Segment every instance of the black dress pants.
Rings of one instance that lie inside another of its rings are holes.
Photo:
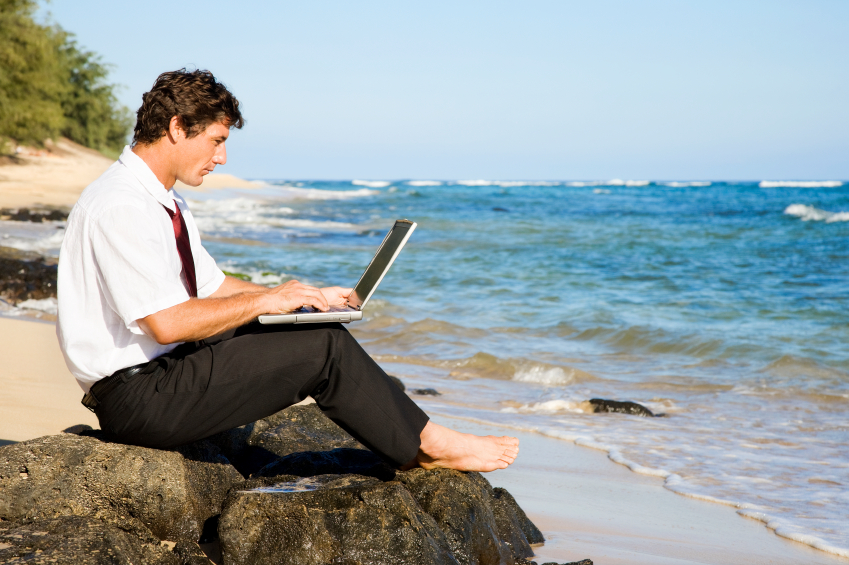
[[[192,442],[265,417],[311,396],[327,416],[376,453],[402,466],[417,455],[421,433],[428,420],[427,415],[393,383],[341,324],[263,325],[252,323],[203,342],[182,344],[172,351],[152,361],[142,373],[126,377],[111,377],[123,380],[98,397],[99,404],[95,410],[103,431],[112,438],[123,443],[166,449]]]

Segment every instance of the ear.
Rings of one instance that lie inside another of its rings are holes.
[[[181,119],[177,116],[172,116],[169,123],[168,133],[169,139],[172,143],[176,143],[181,137],[186,138],[185,133]]]

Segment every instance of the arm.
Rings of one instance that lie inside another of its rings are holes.
[[[138,320],[139,325],[144,332],[161,344],[201,340],[245,324],[262,314],[290,312],[306,304],[325,312],[330,304],[344,303],[344,299],[351,290],[337,287],[318,289],[293,280],[271,289],[227,276],[219,289],[208,298],[192,298],[185,302],[155,313]]]

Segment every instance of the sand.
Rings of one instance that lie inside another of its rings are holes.
[[[13,208],[38,206],[71,208],[77,200],[83,189],[107,169],[114,161],[93,150],[89,149],[63,138],[41,150],[25,149],[16,156],[15,163],[8,159],[0,163],[0,208]],[[206,176],[201,187],[187,187],[178,181],[177,190],[188,188],[198,191],[226,188],[258,188],[267,185],[257,181],[247,181],[225,173],[213,173]]]

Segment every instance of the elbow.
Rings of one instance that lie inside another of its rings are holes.
[[[161,345],[166,345],[174,343],[180,340],[176,333],[170,329],[168,325],[157,323],[157,320],[151,316],[138,320],[139,327],[144,331],[144,333]]]

